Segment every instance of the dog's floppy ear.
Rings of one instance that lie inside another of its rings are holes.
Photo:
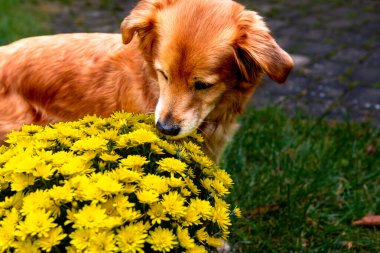
[[[279,83],[284,83],[294,64],[292,59],[276,42],[272,37],[268,28],[260,16],[256,13],[252,11],[243,10],[240,14],[238,21],[238,34],[235,43],[235,52],[238,64],[242,75],[245,80],[243,80],[252,83],[257,82],[256,78],[260,70],[264,71],[271,79]]]
[[[130,43],[136,32],[142,40],[146,38],[154,29],[156,22],[157,12],[162,9],[166,6],[176,1],[177,0],[141,0],[131,12],[129,16],[124,19],[120,27],[122,35],[123,43],[126,44]]]

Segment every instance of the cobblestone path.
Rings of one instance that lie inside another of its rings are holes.
[[[298,107],[311,115],[326,117],[333,120],[369,120],[380,127],[380,1],[374,0],[317,0],[313,1],[307,0],[259,0],[255,1],[241,0],[247,7],[258,12],[264,17],[279,44],[292,55],[296,62],[296,68],[285,85],[278,85],[266,78],[256,94],[252,97],[251,105],[258,107],[269,105],[279,105],[283,107],[292,115]],[[54,32],[58,33],[67,32],[119,32],[119,24],[138,1],[134,0],[69,0],[64,9],[54,15]]]

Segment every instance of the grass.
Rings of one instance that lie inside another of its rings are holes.
[[[373,227],[367,228],[351,226],[351,222],[369,214],[380,214],[380,131],[365,124],[343,123],[332,123],[304,117],[300,114],[292,120],[279,109],[269,108],[258,111],[251,110],[241,118],[242,127],[226,150],[224,157],[223,166],[233,175],[235,186],[230,196],[231,203],[235,203],[243,210],[244,218],[236,222],[233,227],[231,242],[235,252],[349,252],[380,252],[380,231]]]
[[[48,15],[40,10],[39,1],[23,0],[0,0],[0,45],[3,45],[24,37],[46,34],[50,32],[49,24],[48,23],[49,19]]]

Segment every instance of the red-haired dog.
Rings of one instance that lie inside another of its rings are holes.
[[[23,39],[6,46],[0,47],[0,139],[14,129],[18,129],[24,124],[45,124],[53,122],[75,120],[87,114],[106,116],[117,110],[138,113],[154,113],[158,130],[167,135],[182,137],[197,129],[204,134],[206,151],[216,160],[227,139],[231,137],[236,127],[235,119],[242,111],[261,79],[264,73],[279,83],[284,82],[293,66],[293,61],[289,55],[277,45],[261,17],[252,11],[245,10],[243,6],[231,0],[141,0],[121,25],[122,38],[117,34],[64,34]]]

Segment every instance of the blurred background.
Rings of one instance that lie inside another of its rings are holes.
[[[380,214],[380,39],[380,1],[376,0],[288,0],[240,0],[244,5],[263,16],[279,45],[292,55],[297,65],[285,84],[279,85],[266,78],[250,102],[250,108],[240,119],[242,127],[227,149],[221,165],[233,175],[236,187],[231,194],[231,201],[243,209],[244,218],[234,224],[230,242],[235,252],[380,252],[380,233],[377,227],[364,228],[351,226],[351,222],[368,214]],[[131,0],[0,0],[0,46],[26,36],[45,34],[80,32],[119,32],[119,24],[138,1]]]

